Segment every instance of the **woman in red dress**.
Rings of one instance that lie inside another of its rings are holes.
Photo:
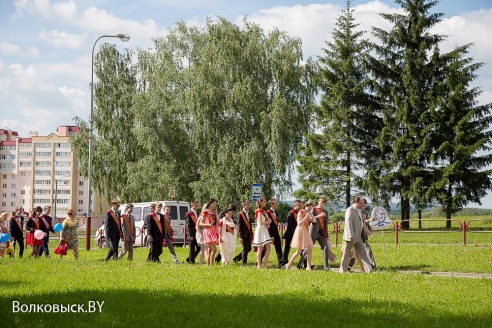
[[[217,211],[217,200],[212,198],[207,204],[206,209],[201,214],[200,227],[203,227],[204,229],[203,233],[204,245],[207,249],[206,256],[208,266],[213,265],[214,260],[217,246],[219,243],[218,218]]]

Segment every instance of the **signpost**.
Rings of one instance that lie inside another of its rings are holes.
[[[386,210],[386,209],[380,206],[376,206],[373,210],[372,212],[372,216],[375,220],[370,222],[371,226],[376,230],[380,229],[381,231],[385,254],[386,254],[386,262],[388,266],[388,256],[386,248],[386,244],[384,238],[384,234],[383,229],[388,227],[391,223],[391,219],[390,219]]]
[[[255,202],[260,198],[262,197],[262,184],[258,183],[253,183],[252,186],[252,201]]]

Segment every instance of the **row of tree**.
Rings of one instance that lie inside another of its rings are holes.
[[[320,192],[350,204],[351,195],[358,192],[366,193],[376,204],[387,204],[392,197],[400,197],[401,220],[410,220],[410,203],[420,211],[438,202],[446,213],[448,228],[451,216],[469,202],[479,203],[491,187],[490,170],[484,169],[491,163],[490,142],[491,104],[478,105],[477,100],[482,91],[471,85],[482,64],[473,62],[469,55],[470,44],[459,46],[445,54],[439,48],[446,36],[432,34],[429,30],[439,22],[443,14],[430,12],[439,1],[413,0],[396,0],[405,14],[380,14],[394,26],[388,31],[376,27],[371,30],[377,42],[369,42],[357,28],[349,0],[346,10],[340,15],[333,33],[333,42],[327,44],[323,57],[319,57],[319,85],[322,91],[321,105],[315,112],[318,128],[307,136],[307,142],[299,158],[302,189],[296,192],[297,196],[311,197]],[[408,227],[408,222],[402,222],[402,227]]]
[[[379,42],[369,42],[354,20],[350,0],[339,18],[323,56],[315,60],[303,60],[300,40],[277,30],[268,33],[245,19],[241,28],[224,19],[207,20],[204,29],[180,23],[166,36],[155,40],[155,49],[119,52],[113,46],[104,44],[95,59],[95,72],[99,80],[95,87],[93,178],[95,189],[109,198],[117,194],[125,201],[145,201],[165,198],[205,200],[215,196],[223,204],[249,198],[252,182],[262,182],[265,196],[283,198],[291,192],[291,178],[296,159],[302,188],[294,193],[300,198],[314,198],[324,194],[333,201],[350,203],[354,193],[365,193],[377,204],[386,204],[393,196],[401,197],[402,219],[410,219],[410,202],[422,209],[436,202],[441,204],[449,216],[471,201],[478,202],[491,187],[490,172],[484,169],[490,162],[490,105],[476,105],[481,89],[471,86],[481,65],[467,56],[470,45],[461,46],[448,53],[441,53],[439,46],[445,37],[428,32],[443,15],[429,12],[438,1],[397,0],[405,14],[381,15],[394,25],[390,31],[374,28],[372,32]],[[87,174],[89,124],[76,117],[81,132],[70,140]],[[321,104],[316,104],[316,95],[321,95]]]

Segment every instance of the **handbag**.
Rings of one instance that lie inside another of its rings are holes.
[[[12,247],[11,243],[8,241],[6,244],[7,248],[6,246],[5,254],[6,254],[11,257],[14,257],[15,255],[15,254]]]
[[[65,241],[62,240],[59,245],[59,246],[56,247],[54,251],[55,254],[66,255],[67,255],[67,247]]]

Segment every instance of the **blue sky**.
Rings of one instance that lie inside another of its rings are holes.
[[[326,41],[330,41],[333,24],[341,9],[345,7],[345,1],[339,0],[323,1],[261,0],[211,0],[141,0],[137,1],[111,0],[58,1],[54,0],[1,0],[0,5],[0,118],[0,128],[8,127],[25,137],[29,131],[36,131],[43,136],[53,132],[58,125],[71,125],[75,116],[88,120],[90,105],[91,52],[94,41],[101,35],[123,33],[128,33],[132,38],[127,44],[115,39],[104,39],[115,44],[120,48],[145,49],[153,46],[152,39],[166,34],[177,20],[202,26],[207,16],[224,17],[240,25],[244,16],[268,30],[276,27],[302,39],[305,57],[319,55]],[[487,35],[492,29],[492,2],[483,0],[444,0],[439,3],[435,10],[446,13],[443,20],[432,32],[449,35],[448,40],[442,45],[445,51],[457,45],[474,42],[471,52],[476,61],[485,63],[476,82],[484,91],[480,99],[482,103],[492,102],[492,63],[489,58],[492,51],[492,39]],[[389,24],[379,17],[380,12],[399,12],[399,8],[391,1],[353,0],[352,7],[356,10],[355,17],[363,29],[370,30],[371,26],[389,28]],[[492,196],[488,196],[484,205],[492,206]]]

